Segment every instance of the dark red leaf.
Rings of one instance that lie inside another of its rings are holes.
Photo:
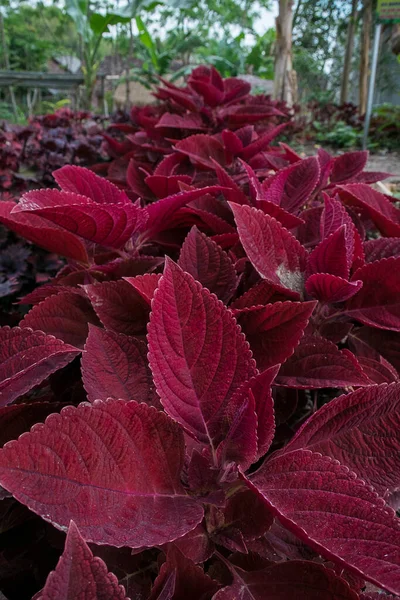
[[[230,203],[236,222],[240,239],[249,259],[261,276],[279,289],[290,290],[299,295],[303,289],[303,278],[306,265],[307,253],[295,237],[291,234],[275,219],[254,208]]]
[[[258,368],[262,371],[274,365],[283,363],[293,352],[303,334],[309,319],[316,305],[316,302],[303,302],[305,303],[286,301],[288,302],[276,302],[254,310],[242,312],[238,317],[238,321],[242,328],[253,352]]]
[[[230,300],[237,286],[237,278],[235,269],[228,255],[213,241],[202,233],[194,226],[186,238],[182,246],[178,264],[182,269],[190,274],[205,287],[217,295],[219,299],[226,303]]]
[[[370,240],[364,243],[365,259],[368,264],[385,258],[396,257],[400,257],[400,238],[380,238],[378,239]]]
[[[40,331],[33,331],[27,328],[16,328],[2,327],[0,331],[0,406],[5,406],[44,380],[52,373],[68,364],[80,352],[77,348]]]
[[[34,214],[14,213],[13,209],[18,205],[13,202],[2,201],[0,204],[0,222],[19,235],[43,248],[47,250],[86,264],[89,262],[85,245],[80,239],[71,233],[63,230],[59,227]]]
[[[102,204],[130,204],[131,202],[126,193],[104,178],[98,176],[90,170],[82,167],[70,165],[67,165],[53,172],[53,176],[57,183],[63,191],[70,192],[88,197],[93,201]]]
[[[366,184],[360,184],[356,183],[338,187],[338,191],[341,199],[346,205],[360,209],[364,215],[368,216],[375,224],[381,233],[386,236],[400,236],[400,210],[393,205],[386,196],[375,190]]]
[[[361,289],[363,282],[359,280],[349,282],[347,280],[337,276],[325,273],[317,273],[310,276],[306,282],[306,289],[307,293],[321,301],[330,303],[341,302],[347,300],[356,294]]]
[[[234,318],[219,300],[169,259],[152,304],[152,310],[148,332],[150,364],[157,390],[165,410],[187,430],[201,442],[210,443],[216,433],[224,435],[218,427],[218,416],[242,384],[256,373],[250,350]],[[212,424],[216,432],[209,431]]]
[[[60,414],[49,415],[44,425],[37,425],[17,441],[7,443],[0,452],[0,483],[21,502],[60,529],[65,529],[72,518],[76,522],[85,540],[101,544],[136,547],[159,545],[180,537],[195,527],[202,520],[203,510],[196,500],[187,496],[180,482],[180,477],[184,455],[184,439],[179,427],[168,416],[152,407],[134,402],[111,400],[107,402],[96,401],[92,404],[84,403],[77,407],[65,407]]]
[[[154,404],[155,396],[150,369],[147,360],[147,348],[145,343],[132,337],[91,326],[82,357],[82,373],[83,383],[87,393],[89,401],[111,398],[129,400]]]
[[[339,350],[335,344],[321,337],[308,335],[303,338],[292,356],[282,367],[277,377],[278,384],[296,388],[308,388],[315,389],[329,387],[367,386],[372,383],[362,370],[355,356],[347,350]]]
[[[363,286],[359,292],[346,302],[345,312],[349,315],[367,325],[394,331],[400,331],[400,258],[393,257],[367,264],[356,271],[351,279],[363,281]]]
[[[71,521],[68,531],[64,551],[55,570],[49,574],[45,586],[38,596],[38,600],[76,600],[80,598],[87,600],[128,600],[123,586],[119,585],[115,575],[108,572],[106,564],[99,558],[94,556],[77,529],[75,523]]]
[[[358,151],[354,152],[347,152],[333,159],[333,166],[330,178],[330,182],[336,184],[351,180],[358,176],[363,170],[366,165],[368,157],[368,152],[364,151]]]
[[[188,137],[176,143],[175,149],[182,154],[187,155],[194,165],[209,169],[213,169],[213,160],[217,161],[221,166],[225,166],[225,152],[221,143],[215,138],[209,135],[203,134],[196,134]]]
[[[251,479],[251,486],[259,492],[282,523],[286,527],[326,558],[333,560],[375,584],[395,593],[400,592],[400,532],[398,520],[391,509],[360,479],[339,462],[321,454],[299,449],[266,461]]]
[[[400,425],[400,384],[394,383],[389,385],[372,386],[335,399],[325,405],[307,420],[284,450],[286,452],[303,448],[332,457],[356,472],[359,477],[373,486],[375,490],[382,498],[399,488],[398,474],[400,467],[400,443],[398,437],[398,432]]]
[[[267,600],[291,600],[295,598],[299,600],[358,600],[358,594],[351,590],[347,582],[332,571],[327,569],[323,565],[308,561],[295,560],[273,564],[264,570],[246,571],[236,566],[232,566],[233,582],[230,586],[224,588],[214,595],[213,600]]]
[[[36,330],[40,330],[78,348],[82,349],[85,343],[88,333],[88,327],[89,323],[96,325],[99,323],[97,318],[86,297],[70,292],[62,292],[58,294],[50,296],[45,300],[36,305],[29,311],[21,322],[21,327],[27,327]]]
[[[114,248],[120,248],[124,246],[135,230],[143,230],[147,217],[147,213],[131,203],[127,204],[99,204],[82,195],[54,190],[48,190],[43,189],[29,192],[22,196],[20,202],[13,210],[13,215],[22,212],[41,216],[72,233],[101,245]]]

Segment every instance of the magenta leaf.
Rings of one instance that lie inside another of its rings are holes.
[[[345,307],[345,312],[349,315],[367,325],[379,328],[395,331],[400,331],[400,258],[393,257],[367,264],[356,271],[351,279],[362,281],[363,285],[359,293],[348,300]]]
[[[158,286],[161,274],[149,273],[144,274],[133,277],[124,277],[124,280],[134,287],[134,288],[140,295],[150,306],[154,293]]]
[[[218,424],[219,415],[242,384],[256,374],[255,366],[248,345],[233,316],[219,300],[169,259],[153,301],[148,334],[150,364],[157,390],[166,411],[199,441],[212,444],[214,435],[224,435]]]
[[[238,317],[238,321],[242,328],[253,352],[258,368],[262,371],[274,365],[281,364],[291,356],[301,337],[308,323],[310,317],[316,305],[316,302],[278,302],[258,307],[254,310],[242,312]]]
[[[316,187],[320,176],[320,170],[318,160],[314,157],[309,157],[290,166],[276,174],[272,180],[268,183],[266,199],[278,204],[289,213],[294,213],[300,209],[307,201]]]
[[[82,349],[85,343],[88,333],[88,327],[89,323],[96,325],[99,324],[97,317],[87,299],[78,294],[71,292],[63,292],[47,297],[45,300],[36,305],[28,312],[20,323],[21,327],[28,327],[35,330],[40,330],[78,348]]]
[[[325,273],[317,273],[310,276],[307,280],[305,286],[307,293],[321,301],[330,303],[341,302],[347,300],[356,294],[364,284],[361,280],[351,281],[350,282],[340,277]]]
[[[362,479],[371,484],[380,496],[384,497],[400,487],[400,483],[397,474],[400,468],[400,444],[398,434],[400,423],[400,383],[388,385],[371,386],[337,398],[326,404],[307,420],[283,451],[288,452],[303,448],[329,456],[350,468]]]
[[[399,522],[394,513],[374,491],[345,466],[327,456],[307,450],[299,449],[284,454],[268,461],[251,477],[251,486],[260,493],[282,524],[325,557],[339,563],[378,586],[394,593],[400,592],[400,533]]]
[[[0,204],[0,222],[19,235],[47,250],[86,264],[89,262],[86,248],[83,242],[77,237],[71,233],[63,230],[59,227],[34,214],[14,213],[13,210],[18,204],[11,202],[1,201]]]
[[[68,364],[80,352],[77,348],[40,331],[33,331],[27,328],[16,328],[2,327],[0,331],[0,406],[5,406],[44,380],[52,373]]]
[[[100,204],[130,204],[131,202],[125,192],[121,190],[106,179],[100,177],[88,169],[77,166],[67,165],[53,172],[53,176],[62,191],[70,192],[91,198],[89,199]]]
[[[181,268],[190,274],[205,287],[217,295],[219,299],[226,303],[230,300],[237,286],[237,278],[235,269],[228,255],[212,240],[199,231],[196,227],[193,227],[183,243],[178,263]]]
[[[375,190],[366,184],[357,183],[340,186],[338,189],[341,200],[348,206],[355,207],[359,209],[374,222],[376,226],[383,235],[396,237],[400,235],[400,210],[395,207],[386,196]]]
[[[147,361],[147,348],[145,343],[132,337],[90,326],[89,333],[82,356],[82,373],[83,383],[88,395],[88,400],[92,402],[98,399],[104,399],[111,398],[129,400],[154,404],[155,395],[152,382],[152,377]]]
[[[38,596],[38,600],[74,600],[81,598],[87,600],[128,600],[123,586],[119,585],[117,578],[113,574],[108,572],[107,567],[103,560],[94,556],[79,532],[74,522],[70,521],[64,551],[54,571],[49,574],[45,586]]]
[[[81,237],[104,246],[115,248],[122,248],[130,238],[134,231],[144,229],[147,213],[131,203],[127,204],[99,204],[82,195],[54,190],[34,190],[23,195],[19,203],[13,210],[13,214],[24,212],[40,216]]]
[[[240,240],[250,261],[261,276],[279,289],[290,290],[300,295],[303,288],[303,280],[306,264],[307,252],[296,239],[293,235],[288,232],[278,221],[254,208],[230,203],[238,229]]]
[[[110,399],[108,402],[96,401],[92,404],[83,403],[76,408],[71,406],[63,409],[60,415],[54,414],[47,418],[45,424],[36,426],[17,441],[7,443],[0,452],[0,482],[14,497],[60,529],[65,529],[71,519],[75,521],[86,541],[102,544],[136,547],[159,545],[180,537],[195,527],[202,519],[203,511],[200,505],[186,494],[180,482],[180,477],[184,455],[184,439],[179,427],[165,414],[143,404]]]
[[[146,326],[150,311],[150,304],[147,298],[144,298],[142,293],[133,287],[129,281],[119,280],[118,281],[104,282],[100,284],[91,284],[84,287],[86,291],[94,309],[102,324],[107,328],[119,333],[130,335],[145,334]]]
[[[336,184],[342,183],[353,179],[360,175],[366,165],[368,157],[368,152],[364,151],[358,151],[354,152],[348,152],[334,158],[332,172],[331,170],[330,182]]]
[[[329,387],[367,386],[372,383],[362,370],[355,356],[349,350],[339,350],[334,343],[321,337],[308,335],[303,338],[292,356],[282,367],[277,377],[277,384],[302,389],[310,388],[315,389]]]
[[[204,524],[200,523],[197,527],[180,538],[171,543],[179,549],[181,553],[195,563],[202,563],[209,559],[214,552],[214,545],[209,536]]]
[[[358,594],[350,588],[347,582],[332,571],[319,564],[309,561],[293,560],[288,562],[273,563],[265,569],[247,571],[237,566],[230,566],[233,577],[233,581],[231,585],[224,588],[214,595],[213,600],[265,600],[291,600],[295,598],[299,600],[358,600]]]

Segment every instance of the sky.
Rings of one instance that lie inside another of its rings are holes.
[[[274,0],[273,4],[272,9],[268,11],[264,9],[261,13],[259,19],[255,23],[255,30],[259,35],[264,34],[266,30],[270,28],[275,27],[275,18],[278,14],[278,2]]]

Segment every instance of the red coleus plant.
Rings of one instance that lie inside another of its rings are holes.
[[[17,522],[45,539],[49,577],[38,576],[30,588],[36,599],[87,598],[212,599],[375,599],[378,590],[400,595],[400,527],[394,511],[399,508],[400,466],[399,406],[400,254],[399,218],[393,200],[369,186],[384,175],[364,172],[366,153],[358,152],[334,158],[325,152],[303,160],[287,146],[260,149],[256,165],[242,155],[222,164],[216,159],[188,164],[190,182],[180,178],[172,195],[163,174],[161,199],[131,199],[128,191],[82,168],[67,165],[53,174],[61,190],[38,190],[25,193],[18,203],[2,202],[0,220],[14,231],[67,258],[67,264],[54,279],[20,300],[33,305],[16,328],[1,328],[0,439],[0,483],[7,501],[28,507]],[[220,102],[229,89],[209,80],[206,75],[198,89],[213,85],[211,102]],[[11,566],[16,570],[15,561],[5,556],[0,571]],[[12,583],[7,581],[3,593],[16,597]],[[367,232],[389,236],[368,240]],[[200,187],[199,172],[208,185]]]

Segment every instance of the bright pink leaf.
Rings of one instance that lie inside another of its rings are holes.
[[[295,598],[299,600],[358,600],[358,594],[351,590],[347,582],[332,571],[327,569],[321,564],[309,561],[293,560],[274,564],[262,570],[246,571],[236,566],[232,566],[233,581],[231,585],[224,588],[214,595],[213,600],[267,600],[291,600]]]
[[[400,383],[388,385],[371,386],[337,398],[326,404],[309,418],[285,448],[284,453],[303,448],[332,457],[355,472],[362,479],[371,484],[379,495],[383,497],[400,487],[398,475],[400,468],[400,444],[398,433],[400,426]]]
[[[63,191],[70,192],[88,197],[93,201],[102,204],[130,204],[131,202],[125,192],[106,179],[98,176],[89,169],[73,165],[65,165],[65,166],[53,172],[53,176],[57,183]]]
[[[152,310],[148,332],[150,365],[156,386],[165,410],[199,441],[209,443],[216,434],[223,435],[218,425],[219,415],[241,385],[256,374],[255,366],[247,343],[234,318],[220,301],[174,263],[168,261],[162,278],[152,304]],[[210,431],[211,425],[216,431]]]
[[[367,325],[394,331],[400,331],[400,258],[393,257],[367,264],[356,271],[353,276],[352,280],[359,280],[363,282],[363,286],[358,294],[349,299],[345,308],[347,314]]]
[[[36,330],[40,330],[78,348],[83,348],[88,334],[88,327],[89,323],[96,325],[99,324],[96,316],[87,299],[77,294],[69,292],[62,292],[58,294],[50,296],[43,301],[36,305],[28,312],[20,323],[21,327],[27,327]]]
[[[40,331],[33,331],[27,328],[16,328],[2,327],[0,331],[0,406],[5,406],[44,380],[52,373],[68,364],[79,353],[78,349]]]
[[[186,238],[182,246],[178,264],[182,269],[190,274],[205,287],[217,295],[219,299],[226,303],[230,300],[237,286],[237,278],[235,269],[232,262],[226,253],[213,241],[208,237],[202,233],[195,227],[193,227]]]
[[[324,556],[337,562],[378,586],[395,593],[400,592],[400,533],[399,522],[394,513],[375,492],[345,466],[327,456],[305,450],[294,450],[265,462],[251,479],[251,484],[262,496],[283,525]]]
[[[307,293],[321,301],[330,303],[341,302],[347,300],[356,294],[361,289],[363,282],[359,280],[349,282],[347,280],[337,276],[325,273],[317,273],[310,276],[307,280],[305,286]]]
[[[303,278],[306,265],[307,253],[295,237],[286,230],[278,221],[256,209],[231,203],[230,205],[234,214],[241,242],[249,259],[261,276],[272,284],[276,285],[277,289],[290,290],[298,294],[303,291]]]
[[[147,361],[147,348],[145,343],[132,337],[91,326],[82,357],[82,373],[83,383],[87,393],[89,401],[111,398],[131,400],[153,404],[154,398],[154,392],[151,373]]]
[[[79,532],[74,522],[71,521],[68,531],[63,554],[59,560],[55,570],[49,574],[45,586],[38,596],[38,600],[76,600],[80,598],[87,600],[128,600],[123,586],[119,585],[117,579],[114,574],[108,572],[107,566],[102,559],[94,556]]]
[[[355,356],[347,350],[339,350],[335,344],[321,337],[308,335],[303,338],[292,356],[282,367],[277,377],[277,383],[286,386],[303,389],[309,388],[314,389],[329,387],[367,386],[372,383],[364,373]]]
[[[123,247],[132,235],[134,231],[143,229],[146,221],[147,213],[131,203],[127,204],[99,204],[84,196],[69,192],[54,190],[44,189],[28,192],[22,196],[20,202],[13,210],[13,214],[24,212],[41,216],[72,233],[91,241],[108,247],[117,248]]]
[[[18,440],[7,443],[0,452],[0,483],[21,502],[60,529],[65,529],[73,518],[85,540],[100,544],[135,547],[159,545],[180,537],[195,527],[202,520],[203,508],[185,493],[180,481],[184,455],[184,439],[179,427],[168,416],[152,407],[134,402],[111,400],[107,402],[96,401],[92,404],[83,403],[77,407],[67,407],[59,414],[50,415],[44,424],[38,425]]]
[[[293,352],[303,334],[309,319],[316,305],[316,302],[276,302],[248,312],[244,312],[239,315],[238,321],[242,328],[253,352],[258,368],[262,371],[274,365],[283,363]]]

